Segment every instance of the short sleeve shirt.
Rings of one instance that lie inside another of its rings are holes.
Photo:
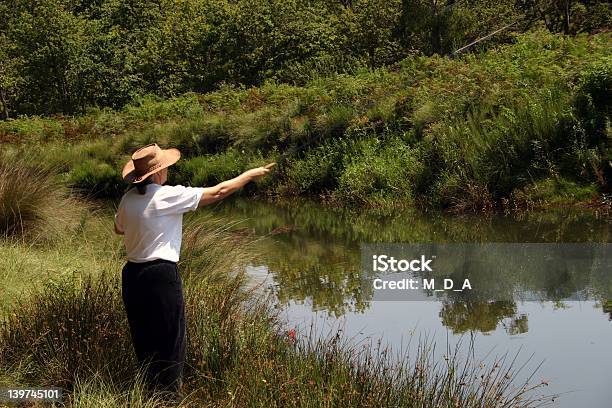
[[[139,194],[136,188],[130,190],[122,197],[115,216],[115,223],[117,230],[124,233],[124,241],[127,253],[127,259],[132,262],[140,263],[158,259],[178,262],[182,238],[182,217],[184,213],[196,210],[205,188],[186,187],[181,185],[173,186],[163,186],[156,184],[148,184],[144,195]]]

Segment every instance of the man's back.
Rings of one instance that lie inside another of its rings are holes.
[[[128,261],[140,263],[162,258],[178,263],[182,237],[182,215],[186,212],[196,210],[204,189],[180,186],[162,186],[158,184],[148,184],[145,192],[142,196],[135,188],[128,191],[122,198],[115,217],[115,223],[118,230],[124,233],[124,239]]]

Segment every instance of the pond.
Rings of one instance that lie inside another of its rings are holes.
[[[509,299],[485,301],[480,300],[458,301],[443,299],[412,301],[393,301],[375,300],[362,284],[360,244],[369,243],[612,243],[611,221],[591,212],[567,209],[507,216],[452,216],[414,211],[345,210],[320,206],[308,201],[274,204],[237,198],[210,208],[205,211],[238,222],[237,226],[265,238],[257,241],[258,261],[247,268],[255,283],[272,291],[290,328],[323,336],[339,329],[354,342],[379,341],[395,350],[417,347],[419,337],[435,341],[438,356],[457,345],[466,351],[473,339],[474,353],[482,358],[519,355],[516,366],[527,364],[522,375],[526,378],[536,367],[535,381],[543,380],[548,384],[542,391],[547,394],[561,394],[554,404],[560,407],[609,407],[612,400],[612,352],[612,312],[609,300],[593,297],[576,297],[574,293],[558,290],[559,281],[546,275],[546,269],[534,269],[526,274],[507,277],[517,289],[528,287],[530,292],[538,292],[537,301],[525,301],[521,290],[511,290]],[[588,280],[579,291],[592,293],[595,285],[610,284],[612,271],[606,271],[604,282]]]

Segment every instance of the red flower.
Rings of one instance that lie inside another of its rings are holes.
[[[294,343],[296,342],[296,333],[294,329],[292,329],[288,331],[288,336],[293,344]]]

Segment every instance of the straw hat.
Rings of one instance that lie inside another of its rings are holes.
[[[162,149],[155,143],[143,147],[135,151],[132,155],[130,161],[126,163],[122,171],[122,175],[124,180],[129,183],[137,183],[141,182],[151,175],[176,163],[180,158],[180,154],[179,150],[173,148],[167,149]]]

